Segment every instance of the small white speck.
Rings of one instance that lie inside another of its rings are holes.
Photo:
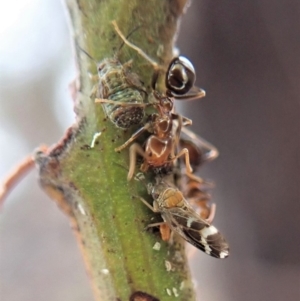
[[[172,290],[175,297],[178,297],[179,295],[178,291],[177,290],[174,286],[172,289]]]
[[[167,288],[166,287],[166,291],[169,296],[173,295],[172,294],[171,290]]]
[[[78,204],[77,208],[78,206],[78,209],[82,215],[86,215],[86,213],[82,205],[80,204]]]
[[[162,56],[164,52],[164,45],[162,44],[160,44],[157,49],[157,55],[158,57],[162,57]]]
[[[107,269],[102,269],[101,272],[102,274],[107,275],[109,274],[109,270]]]
[[[102,132],[98,132],[94,134],[90,147],[93,148],[95,147],[95,143],[97,139],[97,138],[101,136]]]
[[[185,284],[183,280],[180,284],[179,290],[180,289],[181,290],[183,290],[183,289],[185,285]]]
[[[172,266],[170,262],[166,260],[165,263],[166,270],[169,272],[172,270]]]
[[[179,251],[175,251],[175,252],[173,257],[175,261],[179,263],[184,261],[184,259],[181,252]]]
[[[158,242],[156,242],[153,247],[154,250],[159,251],[161,247],[161,244]]]
[[[143,173],[141,172],[140,172],[136,174],[134,178],[134,180],[139,181],[145,180],[145,177]]]

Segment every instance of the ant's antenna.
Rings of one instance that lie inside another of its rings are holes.
[[[132,31],[131,29],[131,32],[126,36],[126,40],[127,39],[136,31],[143,26],[141,25],[136,26]],[[118,54],[122,48],[125,44],[125,43],[123,40],[116,53],[117,54]]]

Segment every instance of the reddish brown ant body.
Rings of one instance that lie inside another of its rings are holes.
[[[121,32],[116,23],[113,22],[115,29],[126,45],[134,49],[152,65],[155,71],[153,76],[152,83],[153,94],[154,101],[152,102],[158,113],[154,113],[150,115],[148,122],[131,136],[126,142],[114,150],[120,151],[127,147],[143,133],[147,131],[152,134],[147,139],[143,148],[138,142],[131,145],[129,150],[130,156],[130,163],[128,177],[128,181],[132,178],[134,173],[137,155],[143,156],[144,161],[141,167],[141,171],[147,171],[149,167],[156,168],[164,167],[165,165],[170,163],[183,155],[185,158],[186,172],[189,177],[202,183],[201,179],[192,174],[193,170],[189,162],[189,156],[188,149],[184,148],[177,154],[175,154],[177,147],[182,126],[190,125],[192,121],[178,114],[173,113],[174,98],[179,99],[195,99],[205,96],[205,90],[199,89],[194,93],[187,94],[194,87],[195,77],[195,71],[193,66],[188,59],[181,56],[173,59],[170,63],[166,73],[165,83],[166,89],[165,95],[156,90],[156,85],[157,79],[162,68],[138,47],[129,42]],[[177,129],[174,125],[175,120],[177,120]]]

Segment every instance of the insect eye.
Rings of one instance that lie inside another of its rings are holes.
[[[186,58],[182,56],[173,59],[170,64],[166,76],[166,86],[169,91],[172,95],[183,95],[187,93],[194,85],[196,76],[195,75],[195,70],[191,62]]]
[[[104,64],[100,64],[98,67],[98,72],[102,71],[103,67],[104,69]]]

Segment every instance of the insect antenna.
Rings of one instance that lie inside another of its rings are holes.
[[[81,47],[80,45],[76,43],[76,47],[82,52],[89,58],[97,65],[98,65],[98,62],[86,51],[82,48]]]
[[[143,26],[141,25],[137,25],[134,29],[133,28],[126,37],[126,39],[130,39],[128,38],[136,31]],[[120,51],[123,47],[125,44],[125,43],[123,40],[118,49],[115,54],[117,57]]]
[[[138,47],[133,44],[127,40],[127,39],[123,34],[119,28],[116,22],[117,21],[112,21],[113,27],[114,25],[115,30],[123,41],[126,44],[131,48],[135,50],[136,52],[153,66],[154,70],[159,70],[161,69],[159,65],[151,58],[142,50]]]

